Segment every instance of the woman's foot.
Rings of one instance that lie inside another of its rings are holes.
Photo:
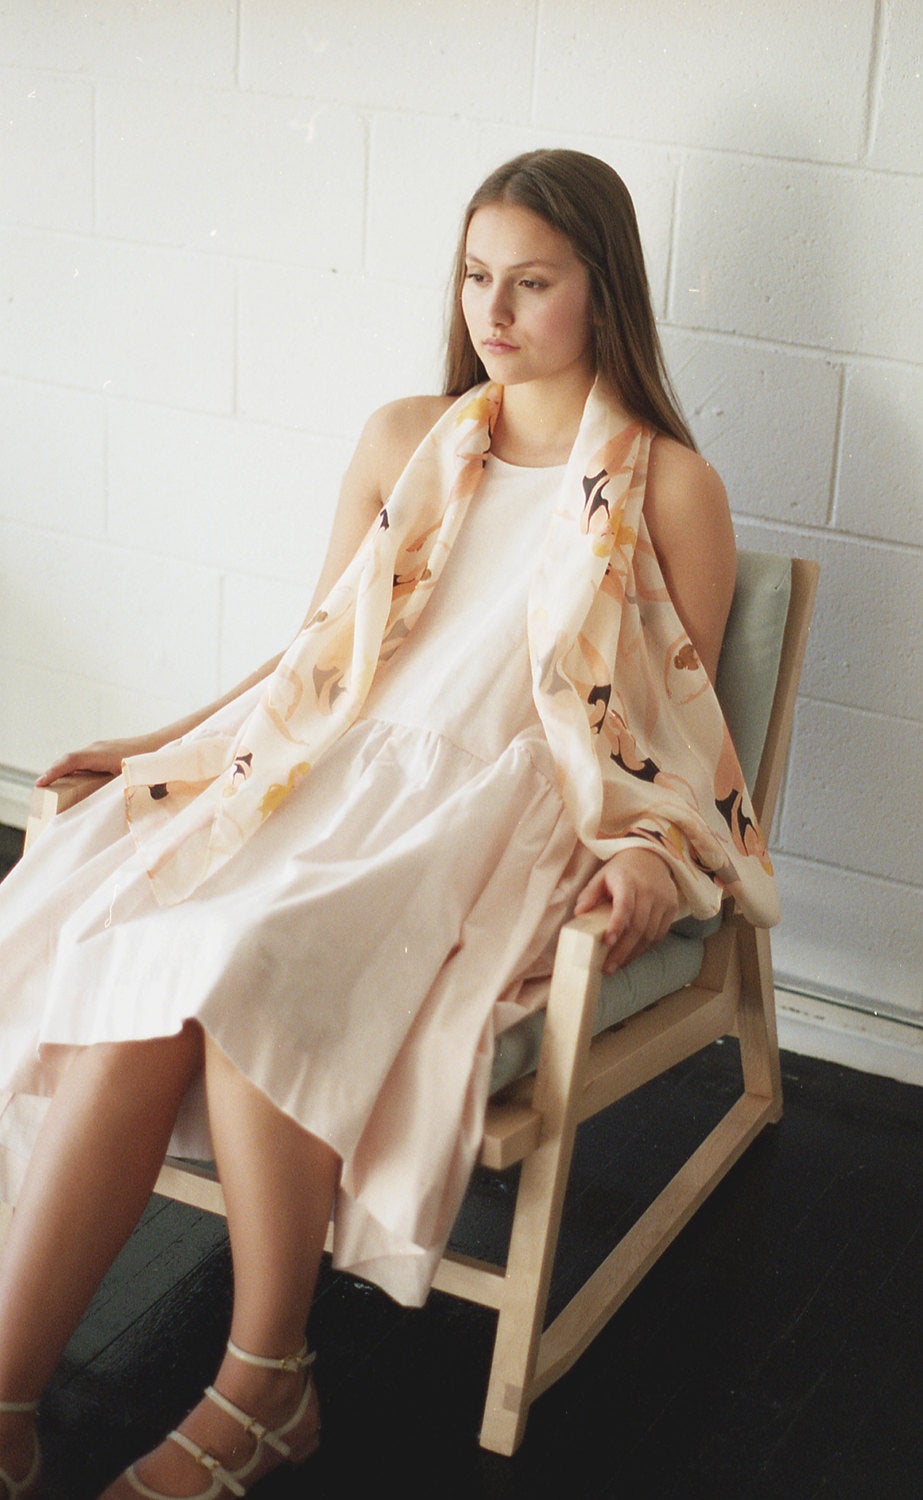
[[[320,1434],[319,1408],[309,1367],[312,1357],[305,1350],[285,1361],[265,1361],[247,1354],[232,1344],[209,1391],[169,1438],[129,1469],[105,1491],[102,1500],[133,1500],[140,1494],[179,1500],[181,1496],[217,1500],[231,1494],[245,1494],[257,1481],[283,1463],[301,1464],[318,1449]],[[229,1476],[237,1488],[226,1483]]]
[[[23,1403],[0,1403],[0,1500],[31,1500],[38,1496],[41,1461],[35,1425],[35,1406]],[[12,1406],[13,1410],[4,1410],[3,1406]]]

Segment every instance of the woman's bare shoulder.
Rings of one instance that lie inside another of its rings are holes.
[[[369,420],[377,430],[379,438],[406,447],[411,444],[411,452],[452,404],[455,398],[430,395],[421,395],[401,398],[386,404],[373,413]]]
[[[396,482],[418,444],[455,398],[422,396],[397,400],[379,408],[368,418],[344,476],[327,554],[311,606],[312,610],[343,571],[355,553],[363,537],[390,496]]]
[[[673,604],[710,676],[714,679],[720,646],[733,592],[736,569],[736,550],[732,520],[725,487],[716,470],[699,454],[670,437],[658,433],[652,442],[644,512],[651,541],[657,554]]]
[[[386,404],[372,413],[366,424],[360,444],[367,452],[374,453],[379,489],[382,500],[386,499],[417,446],[454,401],[453,397],[423,395],[402,398]]]
[[[659,502],[688,503],[698,501],[706,505],[727,506],[727,497],[723,482],[714,467],[699,453],[664,433],[657,433],[652,440],[649,465],[648,500]]]
[[[385,404],[372,413],[367,422],[367,430],[371,429],[379,441],[384,440],[402,444],[413,442],[415,447],[452,404],[455,398],[442,396],[421,395],[401,398]]]

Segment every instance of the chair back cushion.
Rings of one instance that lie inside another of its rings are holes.
[[[752,789],[758,772],[774,696],[791,593],[791,561],[787,556],[742,550],[738,554],[737,580],[717,673],[716,689],[748,786]]]
[[[748,787],[752,791],[759,769],[774,696],[791,593],[791,560],[785,556],[739,549],[735,590],[718,666],[716,690]],[[672,931],[686,937],[705,937],[718,928],[721,915],[706,921],[685,917],[675,923]]]

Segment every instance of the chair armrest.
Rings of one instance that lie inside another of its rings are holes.
[[[24,847],[29,848],[57,814],[74,805],[112,779],[108,774],[87,771],[76,773],[60,778],[47,787],[34,787],[32,794],[26,828]]]
[[[603,905],[564,924],[559,934],[549,993],[532,1103],[546,1119],[565,1115],[575,1107],[574,1082],[587,1056],[597,1007],[605,950],[601,940],[608,922],[608,909]]]
[[[567,930],[586,934],[595,939],[601,940],[606,930],[610,914],[610,909],[608,903],[604,902],[579,917],[573,917],[562,927],[562,931]]]

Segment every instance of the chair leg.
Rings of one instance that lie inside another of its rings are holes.
[[[495,1346],[480,1438],[481,1447],[509,1456],[515,1451],[523,1437],[532,1395],[532,1389],[577,1123],[581,1074],[585,1064],[598,997],[602,950],[588,932],[565,930],[560,938],[532,1104],[542,1115],[542,1135],[538,1147],[523,1162],[497,1327]]]
[[[772,1101],[773,1108],[770,1118],[775,1123],[781,1118],[783,1103],[775,1008],[775,996],[769,932],[764,929],[755,929],[741,919],[738,926],[738,947],[741,969],[741,989],[738,1013],[738,1026],[743,1074],[746,1092]]]

